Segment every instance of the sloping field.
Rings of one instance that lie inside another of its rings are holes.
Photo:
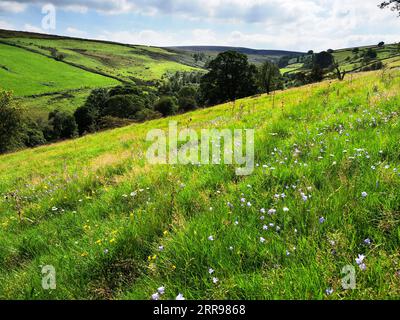
[[[113,43],[108,43],[74,39],[48,39],[26,38],[8,38],[2,40],[9,43],[33,50],[47,56],[51,56],[52,50],[57,50],[57,53],[64,55],[64,61],[81,67],[85,69],[106,74],[125,81],[131,82],[137,80],[150,81],[159,80],[166,72],[187,71],[194,71],[199,69],[189,66],[180,63],[180,58],[178,54],[161,48],[141,46],[131,46]]]
[[[16,96],[26,96],[77,89],[103,87],[117,85],[119,82],[113,79],[85,71],[66,64],[29,51],[0,43],[0,86],[5,89],[14,91]]]
[[[0,298],[37,299],[85,298],[92,299],[150,299],[160,286],[165,286],[165,294],[160,299],[174,299],[180,292],[188,299],[383,299],[400,297],[400,175],[400,112],[399,71],[359,74],[344,82],[327,82],[277,93],[273,96],[255,97],[175,117],[181,128],[255,128],[255,158],[257,165],[253,174],[246,177],[235,176],[235,166],[152,166],[145,160],[147,131],[156,128],[167,129],[170,119],[163,119],[18,153],[0,156],[0,193],[10,196],[0,199]],[[56,270],[57,290],[42,290],[42,268],[51,264]],[[355,266],[356,290],[342,290],[342,268]]]
[[[396,59],[400,57],[399,44],[388,44],[382,47],[374,46],[359,47],[357,52],[353,52],[354,48],[334,50],[332,54],[339,65],[341,70],[349,72],[356,71],[365,66],[363,63],[363,54],[369,49],[375,50],[377,54],[377,58],[371,61],[369,64],[372,64],[378,61],[382,61],[386,65],[391,66],[390,59]],[[304,62],[298,62],[295,57],[286,68],[281,69],[282,74],[287,73],[296,73],[300,71],[309,71],[304,66]]]

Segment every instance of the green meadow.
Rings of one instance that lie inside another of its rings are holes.
[[[166,293],[160,299],[174,299],[180,293],[188,299],[400,299],[400,149],[400,75],[397,69],[349,75],[344,81],[329,81],[246,99],[170,118],[151,121],[30,150],[0,156],[0,193],[6,196],[0,198],[0,299],[149,299],[163,285]],[[176,120],[180,128],[255,129],[255,168],[253,174],[242,177],[235,175],[235,165],[149,165],[145,155],[150,143],[145,139],[151,129],[167,129],[170,120]],[[47,265],[55,266],[57,286],[56,290],[43,290],[41,268]],[[351,265],[356,269],[356,289],[342,289],[342,268]]]
[[[349,72],[356,71],[366,66],[362,64],[363,62],[363,55],[368,49],[372,49],[376,51],[377,57],[367,64],[367,66],[372,64],[378,61],[382,61],[386,65],[391,59],[400,60],[400,52],[398,44],[388,44],[381,47],[375,46],[358,47],[359,52],[353,52],[354,48],[350,48],[335,50],[333,50],[333,55],[336,61],[339,65],[341,70]],[[303,62],[299,62],[295,59],[292,59],[290,64],[286,67],[281,70],[282,75],[286,73],[291,74],[296,73],[302,71],[309,71],[305,67]]]
[[[180,63],[181,57],[175,52],[160,48],[143,46],[133,46],[114,43],[108,43],[92,41],[71,39],[48,39],[24,38],[9,38],[2,40],[9,43],[33,50],[43,55],[51,56],[51,50],[56,49],[59,54],[63,54],[65,57],[63,61],[79,66],[90,71],[100,72],[117,78],[126,81],[131,82],[137,80],[150,81],[159,80],[167,72],[173,73],[177,71],[194,71],[199,69]]]
[[[0,87],[13,91],[16,96],[26,96],[37,95],[74,89],[84,89],[117,85],[119,82],[113,79],[96,74],[84,71],[61,62],[18,48],[0,43]]]

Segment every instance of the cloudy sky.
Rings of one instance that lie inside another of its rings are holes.
[[[56,0],[50,1],[56,8],[56,28],[50,31],[42,22],[44,15],[41,10],[49,1],[35,0],[0,0],[0,28],[38,32],[42,32],[80,37],[109,40],[127,43],[162,46],[179,45],[218,45],[241,46],[263,49],[280,49],[306,51],[310,49],[319,50],[374,44],[380,41],[393,42],[400,42],[400,19],[391,11],[378,9],[379,0],[191,0]]]

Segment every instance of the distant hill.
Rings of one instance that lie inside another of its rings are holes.
[[[303,56],[305,53],[293,51],[277,50],[261,50],[242,47],[216,46],[174,46],[167,49],[185,52],[192,55],[202,53],[211,58],[222,52],[233,50],[247,55],[251,63],[261,63],[267,60],[278,61],[282,57],[286,56],[290,56],[294,57]]]
[[[178,46],[176,47],[168,47],[171,49],[186,51],[201,52],[223,52],[231,50],[239,52],[244,54],[251,55],[274,56],[279,56],[277,57],[285,56],[294,55],[292,56],[302,55],[306,53],[299,52],[280,50],[261,50],[242,47],[217,46]]]

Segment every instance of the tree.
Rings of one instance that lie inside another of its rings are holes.
[[[23,137],[22,132],[24,127],[23,114],[22,110],[14,104],[11,92],[0,91],[0,153],[12,151],[23,146],[23,142],[22,141]]]
[[[209,72],[202,77],[200,86],[202,98],[206,105],[216,104],[235,100],[235,99],[253,95],[257,92],[255,78],[257,71],[256,67],[250,64],[246,55],[233,51],[229,51],[220,54],[208,64]]]
[[[352,51],[354,54],[358,54],[360,50],[357,46],[355,49],[354,47]]]
[[[380,4],[380,9],[389,8],[393,11],[399,11],[399,17],[400,15],[400,0],[388,0],[390,1],[385,1]]]
[[[137,112],[144,108],[144,101],[139,96],[133,95],[115,95],[108,99],[104,108],[101,113],[101,116],[109,116],[128,119],[134,119]]]
[[[259,69],[258,71],[257,78],[259,85],[260,89],[268,94],[273,90],[275,90],[279,88],[282,82],[282,78],[280,70],[277,65],[271,62],[267,61],[263,63],[263,64]]]
[[[159,101],[155,104],[154,109],[157,113],[158,112],[164,116],[168,116],[176,114],[178,110],[178,107],[176,99],[177,98],[166,96],[162,97],[161,97]]]
[[[384,47],[385,43],[386,42],[381,41],[383,42],[379,42],[378,47],[380,48]]]
[[[49,124],[52,130],[48,134],[50,139],[56,140],[61,139],[68,139],[76,137],[78,134],[78,128],[77,124],[73,115],[69,113],[57,110],[55,110],[49,113]]]
[[[309,55],[313,55],[314,53],[314,51],[313,50],[309,50],[307,54]]]
[[[332,54],[325,51],[319,53],[314,56],[314,65],[318,65],[319,67],[323,69],[328,68],[334,64],[334,58]]]
[[[37,122],[31,119],[27,119],[25,122],[24,129],[24,143],[26,147],[28,147],[32,148],[41,145],[45,144],[47,142],[44,136],[43,130],[41,125]]]
[[[315,63],[312,69],[310,74],[309,75],[309,82],[319,82],[323,80],[324,76],[324,72],[320,65],[316,64]]]
[[[98,128],[98,121],[100,117],[100,113],[105,109],[106,103],[109,98],[109,94],[107,89],[94,89],[90,94],[86,100],[85,104],[77,109],[74,114],[75,120],[78,126],[79,134],[82,135],[86,132],[87,133],[95,132]]]
[[[364,54],[364,60],[369,60],[376,59],[377,57],[377,52],[371,48],[369,48]]]
[[[198,105],[197,100],[197,95],[198,93],[195,87],[193,85],[191,86],[186,86],[181,89],[178,94],[178,99],[179,109],[183,111],[190,111],[196,109]]]

